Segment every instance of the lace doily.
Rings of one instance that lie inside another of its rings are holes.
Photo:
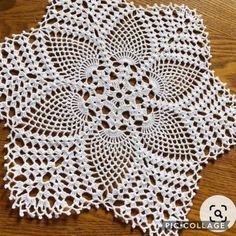
[[[10,131],[5,164],[7,171],[5,178],[6,183],[5,187],[10,190],[10,198],[13,202],[13,208],[18,208],[21,216],[27,213],[32,217],[57,217],[62,214],[80,213],[84,209],[103,206],[127,223],[131,222],[133,227],[137,226],[151,235],[178,235],[178,231],[163,229],[162,224],[164,220],[185,221],[196,191],[202,165],[231,147],[236,141],[236,100],[209,68],[210,48],[202,18],[185,6],[169,5],[154,6],[146,9],[121,0],[104,1],[100,0],[52,0],[38,28],[6,39],[0,46],[0,86],[1,92],[0,113]]]

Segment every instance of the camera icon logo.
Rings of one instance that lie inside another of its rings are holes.
[[[213,211],[214,216],[212,217],[211,215],[209,218],[210,221],[213,222],[226,222],[227,220],[227,216],[225,216],[225,213],[227,213],[227,206],[225,205],[221,205],[220,208],[217,208],[217,206],[213,204],[214,205],[210,205],[209,209],[212,213]]]
[[[213,230],[213,229],[210,231],[217,232],[223,232],[230,228],[234,225],[236,218],[236,209],[234,203],[228,198],[224,196],[219,195],[215,195],[205,200],[202,205],[200,211],[200,215],[201,221],[203,221],[215,223],[227,223],[228,228],[224,230]]]

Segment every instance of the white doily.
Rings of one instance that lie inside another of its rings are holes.
[[[0,86],[1,92],[0,113],[10,131],[5,165],[7,169],[5,187],[10,190],[10,198],[13,202],[13,208],[19,208],[21,217],[26,213],[33,217],[57,217],[63,213],[70,214],[74,212],[79,213],[84,209],[103,206],[127,223],[131,222],[133,227],[137,226],[151,235],[178,235],[178,231],[163,229],[162,222],[168,220],[180,221],[185,220],[195,194],[202,164],[229,149],[236,141],[236,100],[209,68],[210,48],[202,19],[196,13],[185,6],[169,5],[154,6],[147,9],[119,0],[106,1],[102,0],[53,0],[38,28],[9,38],[0,45]]]

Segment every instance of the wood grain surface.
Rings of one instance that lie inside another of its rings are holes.
[[[18,210],[11,210],[11,204],[8,198],[8,192],[4,188],[3,178],[5,173],[3,165],[4,161],[4,146],[7,142],[8,129],[3,128],[3,121],[0,125],[0,236],[7,236],[14,235],[25,236],[38,235],[51,236],[56,235],[60,236],[64,235],[71,236],[126,236],[130,235],[134,236],[143,235],[139,229],[132,230],[130,225],[126,225],[113,217],[112,214],[106,212],[102,209],[97,210],[93,209],[88,212],[83,212],[80,216],[75,215],[68,217],[63,215],[61,218],[52,220],[38,220],[18,217]],[[172,0],[173,3],[186,4],[191,8],[196,8],[203,17],[210,35],[212,55],[212,67],[221,80],[227,83],[232,92],[236,94],[236,0]],[[188,216],[190,220],[199,220],[199,210],[202,203],[207,197],[214,195],[224,195],[230,198],[236,203],[236,147],[228,153],[222,156],[216,161],[210,163],[202,172],[203,177],[199,183],[200,190],[194,199],[192,209]],[[27,31],[32,27],[36,27],[45,11],[47,0],[0,0],[0,41],[3,41],[6,36],[10,37],[13,34],[19,33],[23,30]],[[181,232],[181,236],[212,236],[217,234],[209,231],[196,231],[186,230]],[[141,5],[159,3],[167,4],[170,0],[135,0],[134,2]],[[230,230],[220,234],[227,236],[236,235],[236,224]]]

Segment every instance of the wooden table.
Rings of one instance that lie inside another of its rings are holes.
[[[38,220],[18,217],[18,211],[11,209],[11,204],[8,199],[8,192],[4,188],[3,177],[5,173],[3,166],[4,145],[7,141],[8,130],[3,128],[3,121],[0,125],[0,225],[0,236],[6,236],[13,235],[20,236],[37,235],[52,236],[56,235],[81,236],[114,236],[143,235],[138,229],[132,230],[130,225],[126,225],[113,218],[113,216],[101,209],[97,211],[93,209],[89,212],[85,212],[79,216],[62,217],[56,220]],[[185,3],[191,8],[197,8],[198,12],[203,15],[206,24],[210,35],[213,58],[212,59],[212,67],[221,80],[227,83],[232,92],[236,94],[236,0],[172,0],[173,3]],[[199,220],[199,210],[202,203],[209,196],[221,194],[231,198],[236,204],[236,186],[235,182],[236,176],[236,147],[232,151],[219,158],[217,161],[209,163],[202,173],[203,178],[200,181],[199,185],[200,189],[193,202],[194,204],[191,211],[188,216],[190,220]],[[5,36],[9,37],[14,33],[19,33],[23,30],[27,31],[32,27],[36,27],[37,22],[39,21],[44,13],[47,0],[0,0],[0,41],[3,41]],[[209,231],[192,231],[186,230],[181,233],[181,236],[191,236],[195,235],[200,236],[211,236],[216,234]],[[155,3],[169,3],[169,0],[136,0],[135,3],[144,5],[147,4],[151,5]],[[228,231],[221,234],[225,236],[236,235],[236,225]]]

